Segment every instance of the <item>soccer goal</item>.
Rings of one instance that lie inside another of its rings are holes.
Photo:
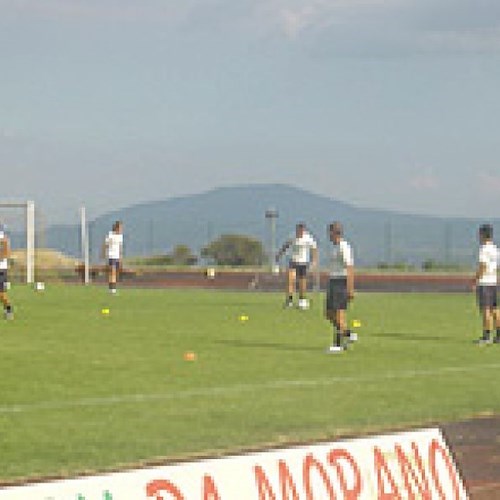
[[[9,235],[13,252],[15,270],[18,275],[25,279],[26,283],[34,283],[35,275],[35,205],[33,201],[17,202],[0,202],[0,222],[4,227],[4,231]]]

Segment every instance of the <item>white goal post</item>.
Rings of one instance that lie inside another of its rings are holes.
[[[26,282],[30,284],[34,283],[35,277],[35,203],[32,201],[27,201],[25,202],[0,202],[0,209],[4,208],[9,209],[23,209],[25,212],[25,225],[26,247]]]

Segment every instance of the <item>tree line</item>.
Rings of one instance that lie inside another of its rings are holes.
[[[261,266],[268,262],[268,258],[264,246],[261,241],[245,235],[233,234],[226,234],[220,236],[200,250],[200,256],[196,255],[187,245],[181,244],[176,245],[170,253],[151,256],[138,259],[134,259],[134,263],[146,265],[170,265],[189,266],[198,264],[201,258],[210,264],[222,266]]]

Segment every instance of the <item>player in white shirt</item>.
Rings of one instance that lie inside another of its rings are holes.
[[[480,245],[477,270],[474,282],[476,289],[478,304],[482,315],[483,323],[483,335],[478,339],[477,343],[481,344],[496,343],[500,343],[500,312],[498,307],[497,292],[498,279],[497,277],[500,254],[499,250],[493,242],[493,226],[486,224],[479,227],[479,235]],[[496,328],[496,334],[493,340],[491,337],[493,328]]]
[[[119,272],[121,267],[121,262],[123,251],[123,225],[121,221],[116,221],[112,227],[112,231],[109,232],[104,243],[104,254],[107,259],[108,277],[108,284],[110,293],[116,294],[117,281],[119,276]]]
[[[349,302],[354,299],[354,263],[353,254],[351,246],[343,237],[343,230],[342,225],[338,222],[332,222],[328,228],[329,236],[332,246],[330,250],[329,259],[330,275],[328,284],[326,304],[326,316],[333,326],[333,342],[328,351],[332,353],[341,353],[346,347],[344,340],[354,341],[358,337],[348,329],[346,316],[346,312]]]
[[[293,298],[296,287],[296,282],[298,281],[299,296],[298,307],[301,309],[306,309],[310,306],[306,297],[307,287],[307,272],[309,267],[315,267],[318,262],[318,256],[317,243],[310,233],[307,231],[304,223],[300,223],[296,225],[296,232],[295,237],[287,240],[276,256],[277,263],[283,254],[289,251],[291,252],[287,274],[287,283],[285,307],[293,307]]]
[[[13,309],[7,294],[8,286],[8,270],[9,260],[11,253],[9,237],[5,233],[4,227],[0,225],[0,301],[2,302],[4,309],[4,317],[9,320],[13,319]]]

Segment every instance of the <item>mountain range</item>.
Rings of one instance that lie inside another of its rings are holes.
[[[91,261],[98,261],[103,239],[116,219],[124,221],[125,251],[127,256],[168,254],[177,244],[187,244],[195,254],[204,246],[222,234],[240,234],[252,236],[262,241],[268,251],[272,246],[271,221],[264,216],[268,209],[277,210],[275,241],[277,246],[294,233],[295,223],[304,221],[319,241],[321,255],[326,256],[328,241],[326,231],[327,224],[333,220],[343,221],[346,236],[353,244],[357,262],[361,265],[371,265],[382,262],[419,264],[427,260],[450,263],[474,263],[477,247],[477,227],[484,222],[491,222],[500,233],[500,219],[486,221],[470,218],[447,218],[408,214],[359,207],[288,185],[274,184],[259,184],[218,188],[198,194],[139,204],[107,213],[89,222]],[[80,256],[80,227],[59,225],[46,228],[38,237],[45,247],[53,248],[74,256]]]

